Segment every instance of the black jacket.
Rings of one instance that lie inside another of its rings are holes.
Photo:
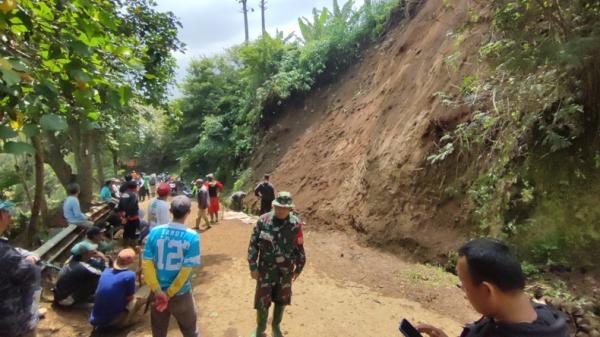
[[[488,317],[484,317],[475,323],[467,325],[462,332],[461,337],[567,337],[566,321],[563,315],[556,310],[548,306],[540,304],[534,304],[534,308],[538,314],[538,318],[532,323],[524,323],[512,324],[497,322]]]
[[[38,319],[31,310],[33,303],[34,293],[40,285],[40,269],[36,266],[25,260],[24,256],[11,246],[6,239],[0,238],[0,265],[3,269],[0,273],[0,336],[4,337],[9,336],[18,336],[31,330]]]
[[[272,185],[268,182],[264,182],[257,185],[254,191],[255,195],[259,197],[264,200],[271,200],[271,201],[275,199],[275,193],[273,185]]]
[[[118,206],[118,212],[125,212],[127,217],[134,217],[139,215],[139,206],[136,192],[131,191],[127,191],[121,195]]]

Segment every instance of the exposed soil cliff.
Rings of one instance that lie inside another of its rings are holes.
[[[257,178],[264,172],[272,172],[272,180],[278,189],[292,191],[299,211],[311,226],[353,230],[363,233],[370,242],[390,248],[399,247],[430,257],[447,252],[463,241],[468,232],[460,199],[444,200],[442,190],[445,182],[458,174],[456,166],[434,168],[425,160],[442,133],[464,119],[468,111],[448,108],[434,94],[438,92],[453,92],[464,76],[476,71],[479,45],[488,24],[483,23],[456,36],[466,21],[472,1],[461,0],[445,6],[442,1],[424,1],[413,19],[389,30],[379,43],[365,53],[363,60],[347,71],[336,83],[315,91],[301,103],[288,107],[281,118],[268,133],[261,150],[254,158],[252,166]]]

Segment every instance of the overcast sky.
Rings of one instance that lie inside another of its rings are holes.
[[[186,45],[186,54],[177,54],[176,57],[179,68],[177,76],[178,80],[183,78],[189,62],[194,58],[214,55],[229,47],[244,42],[244,34],[243,16],[241,10],[241,4],[236,0],[157,0],[160,11],[172,11],[180,20],[183,26],[179,33],[179,37]],[[267,8],[266,21],[267,31],[272,34],[278,29],[286,33],[298,31],[297,19],[302,16],[311,17],[313,7],[321,8],[325,6],[331,9],[333,0],[267,0]],[[255,10],[249,12],[249,27],[251,40],[255,38],[261,34],[261,18],[258,0],[248,0],[248,7]],[[362,5],[363,0],[356,0],[356,5]],[[346,1],[339,0],[340,4]]]

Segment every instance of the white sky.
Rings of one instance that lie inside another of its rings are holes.
[[[236,0],[157,0],[159,11],[172,11],[180,20],[183,26],[179,33],[179,38],[187,45],[185,54],[179,53],[175,55],[178,63],[177,79],[181,80],[185,75],[187,67],[192,59],[202,56],[211,56],[229,47],[244,42],[244,33],[243,16],[241,10],[241,4]],[[266,21],[267,31],[272,34],[278,29],[286,34],[298,31],[297,19],[303,16],[311,18],[313,8],[332,7],[333,0],[267,0],[267,8]],[[248,7],[255,10],[249,12],[249,28],[251,40],[257,37],[261,34],[261,18],[259,6],[259,0],[248,0]],[[363,0],[355,0],[356,7],[362,5]],[[338,0],[341,6],[346,0]]]

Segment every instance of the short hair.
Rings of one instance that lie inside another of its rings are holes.
[[[67,191],[69,195],[73,195],[79,192],[80,190],[80,188],[78,184],[76,183],[71,183],[67,185]]]
[[[106,186],[110,186],[110,185],[112,182],[112,180],[106,180],[104,184]]]
[[[131,181],[132,181],[133,177],[131,174],[128,174],[124,177],[126,182]]]
[[[269,180],[270,179],[270,175],[269,174],[265,174],[264,177],[265,180]]]
[[[179,195],[179,196],[174,197],[171,203],[170,211],[175,219],[180,219],[182,218],[190,211],[191,207],[191,202],[189,198],[187,196],[183,195]]]
[[[101,234],[101,230],[100,228],[96,226],[92,226],[91,228],[87,230],[86,235],[87,238],[89,239],[93,239]]]
[[[460,248],[458,252],[460,257],[465,257],[467,264],[470,277],[477,286],[484,282],[488,282],[494,284],[502,291],[507,292],[517,290],[523,290],[525,286],[525,278],[519,262],[515,256],[511,253],[509,247],[499,240],[488,238],[482,238],[469,241]]]

